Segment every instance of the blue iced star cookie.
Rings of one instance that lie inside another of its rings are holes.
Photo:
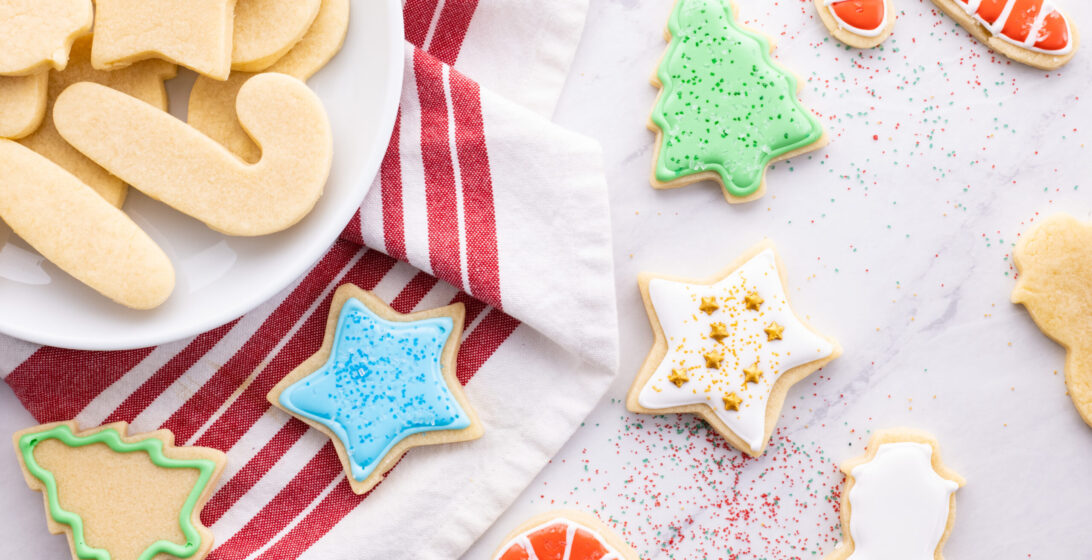
[[[354,490],[360,494],[370,490],[409,448],[419,445],[473,439],[481,436],[481,428],[454,375],[454,362],[462,329],[464,312],[461,304],[409,315],[398,313],[371,294],[351,285],[342,286],[335,295],[323,348],[278,384],[268,396],[273,404],[328,434],[335,443]]]

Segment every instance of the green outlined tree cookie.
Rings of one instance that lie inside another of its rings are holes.
[[[728,201],[734,203],[753,200],[764,195],[766,169],[770,163],[812,151],[826,144],[826,137],[820,122],[797,100],[798,78],[772,61],[770,43],[765,37],[741,27],[736,20],[737,11],[732,0],[677,0],[667,28],[668,47],[652,83],[662,89],[651,115],[649,127],[657,133],[657,150],[653,164],[652,183],[655,188],[676,188],[707,179],[719,182]]]
[[[67,534],[74,559],[115,560],[150,560],[164,554],[179,558],[198,560],[206,556],[213,544],[213,534],[200,522],[200,510],[209,498],[227,458],[218,450],[196,447],[174,447],[172,434],[166,430],[129,436],[126,423],[116,423],[80,432],[74,421],[33,427],[14,434],[14,444],[27,482],[32,490],[43,492],[48,526],[53,534]]]

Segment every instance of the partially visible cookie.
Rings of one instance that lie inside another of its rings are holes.
[[[257,162],[262,153],[241,125],[236,115],[235,101],[239,90],[254,74],[234,71],[226,81],[220,81],[198,76],[190,93],[187,122],[192,126],[218,142],[245,161]],[[290,75],[305,81],[329,62],[341,48],[348,28],[350,4],[349,0],[322,0],[319,14],[302,40],[267,70]]]
[[[17,139],[32,133],[39,127],[45,114],[48,89],[48,70],[27,76],[0,77],[0,138]]]
[[[504,540],[492,560],[527,560],[534,558],[541,560],[561,559],[574,560],[639,560],[637,553],[611,529],[592,515],[580,511],[568,510],[557,510],[533,517],[511,532]]]
[[[1069,395],[1084,421],[1092,427],[1092,312],[1092,224],[1086,224],[1069,215],[1059,214],[1050,217],[1026,233],[1016,245],[1014,259],[1019,276],[1011,297],[1013,302],[1024,305],[1038,327],[1048,336],[1066,349],[1065,378]]]
[[[320,99],[302,82],[285,74],[267,73],[253,77],[241,88],[237,103],[241,121],[262,147],[261,161],[252,165],[242,161],[210,138],[172,116],[133,97],[101,85],[84,82],[69,87],[57,98],[52,117],[62,137],[85,155],[133,187],[223,233],[238,236],[266,235],[291,227],[310,212],[321,195],[331,168],[333,148],[330,124]]]
[[[891,34],[894,28],[896,17],[889,0],[813,0],[821,20],[828,29],[833,37],[850,47],[862,49],[873,48],[883,43]]]
[[[795,314],[788,301],[783,267],[771,242],[761,242],[716,276],[702,281],[647,274],[639,276],[639,286],[656,339],[627,396],[627,409],[644,414],[689,413],[700,415],[733,446],[754,457],[762,455],[777,422],[788,388],[839,356],[842,350],[834,340],[816,333]]]
[[[296,45],[308,31],[319,12],[320,0],[237,0],[235,9],[232,60],[232,71],[258,72],[268,68]]]
[[[231,71],[233,25],[235,0],[96,0],[95,37],[92,52],[92,66],[100,70],[115,70],[143,60],[161,58],[216,79],[226,79]]]
[[[143,434],[128,434],[128,425],[122,422],[81,431],[74,421],[30,427],[13,435],[15,450],[23,469],[25,480],[32,490],[42,492],[49,530],[55,534],[66,534],[74,560],[91,558],[129,560],[171,557],[199,560],[207,555],[213,544],[213,533],[201,523],[200,512],[213,491],[226,462],[226,456],[218,450],[198,447],[175,447],[173,434],[166,430]]]
[[[80,180],[48,159],[13,141],[0,139],[0,211],[0,221],[6,222],[13,231],[51,262],[81,282],[118,303],[136,309],[151,309],[163,303],[173,291],[175,277],[172,263],[155,242],[124,213],[108,203]]]
[[[73,45],[70,64],[64,71],[50,71],[48,79],[48,103],[46,112],[50,115],[33,134],[21,140],[22,144],[43,155],[75,175],[114,206],[121,207],[125,201],[127,190],[125,183],[83,155],[64,140],[57,131],[52,118],[52,108],[58,96],[70,85],[80,82],[95,82],[131,95],[165,112],[169,104],[164,83],[176,75],[176,66],[163,60],[145,60],[114,71],[95,70],[91,64],[92,36],[80,37]]]
[[[0,76],[23,76],[37,74],[50,68],[63,69],[67,65],[69,50],[74,40],[91,29],[93,18],[92,0],[0,0]]]
[[[412,447],[469,441],[481,437],[484,430],[456,375],[456,364],[466,310],[461,303],[409,314],[399,313],[374,295],[348,283],[334,293],[322,348],[279,382],[268,394],[269,403],[327,435],[333,441],[353,492],[361,495],[373,489]]]
[[[976,38],[992,49],[1015,61],[1045,70],[1055,70],[1068,63],[1075,55],[1079,47],[1079,33],[1068,16],[1054,5],[1053,0],[933,0],[935,4]]]
[[[942,464],[938,442],[929,434],[907,428],[876,432],[868,443],[866,455],[841,465],[847,479],[842,494],[841,519],[844,540],[825,560],[914,558],[943,560],[943,547],[952,529],[955,518],[955,492],[965,484],[963,478]]]

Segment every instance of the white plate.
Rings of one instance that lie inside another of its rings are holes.
[[[238,318],[292,283],[319,260],[355,213],[375,177],[391,135],[401,92],[403,64],[403,26],[400,0],[353,2],[348,36],[341,53],[309,82],[326,105],[333,131],[335,154],[330,179],[314,211],[295,227],[275,235],[257,238],[230,238],[212,231],[202,224],[132,190],[124,210],[164,248],[176,267],[177,285],[171,298],[161,307],[149,312],[132,311],[109,301],[60,271],[19,240],[8,243],[0,249],[0,332],[37,343],[69,348],[102,350],[146,347],[191,336]],[[183,118],[192,74],[180,72],[180,77],[168,84],[172,113]]]

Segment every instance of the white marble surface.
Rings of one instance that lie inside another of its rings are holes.
[[[531,514],[559,506],[591,509],[616,527],[647,558],[819,559],[838,542],[837,502],[842,480],[835,464],[860,454],[870,431],[904,425],[936,434],[946,463],[969,480],[958,496],[958,518],[945,555],[950,558],[1084,558],[1092,547],[1092,430],[1076,416],[1062,381],[1063,351],[1040,334],[1023,310],[1007,302],[1014,281],[1010,254],[1017,237],[1038,217],[1062,211],[1092,220],[1092,161],[1086,145],[1092,114],[1086,91],[1092,82],[1092,53],[1084,51],[1066,69],[1050,74],[1010,63],[989,53],[924,0],[902,0],[895,34],[879,51],[847,51],[828,37],[808,0],[738,0],[744,20],[778,39],[777,58],[806,81],[801,97],[827,125],[833,143],[810,157],[779,164],[769,173],[767,197],[752,204],[730,207],[714,185],[697,185],[678,191],[653,191],[647,181],[653,138],[644,125],[656,92],[646,82],[664,46],[661,33],[671,2],[593,0],[587,30],[556,119],[603,142],[612,193],[622,344],[621,373],[607,396],[566,448],[465,558],[486,559],[503,535]],[[762,459],[744,460],[691,418],[637,416],[626,412],[621,401],[653,338],[634,281],[639,270],[706,277],[766,235],[778,243],[788,269],[790,294],[798,311],[846,348],[841,358],[791,391],[771,450]],[[11,558],[67,558],[65,542],[45,532],[39,495],[25,490],[11,453],[0,464],[1,537]],[[31,422],[6,387],[0,389],[0,433]],[[1092,28],[1092,3],[1064,0],[1076,21]]]

